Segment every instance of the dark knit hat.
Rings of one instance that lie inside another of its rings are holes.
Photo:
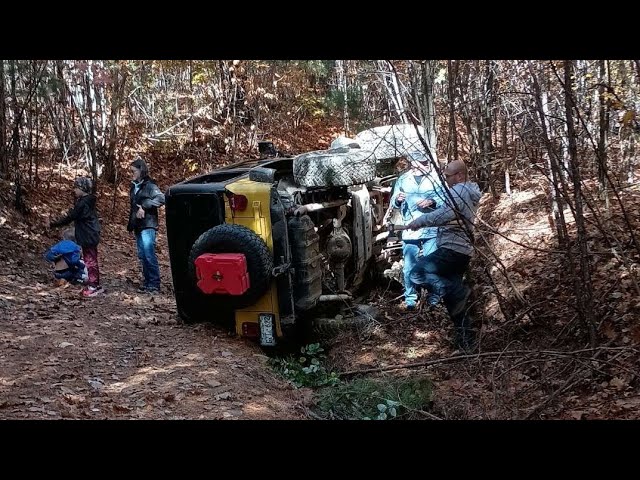
[[[78,188],[84,192],[87,193],[91,193],[93,184],[92,180],[88,177],[77,177],[74,182],[74,187]]]

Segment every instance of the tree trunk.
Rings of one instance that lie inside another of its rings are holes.
[[[435,71],[437,63],[435,60],[426,60],[421,62],[422,100],[421,108],[424,120],[424,128],[426,132],[429,146],[436,160],[437,160],[437,135],[436,118],[434,98],[434,85]]]
[[[595,347],[596,338],[595,333],[594,310],[591,278],[588,261],[587,234],[583,212],[583,205],[581,179],[576,140],[576,135],[573,117],[574,100],[572,96],[573,84],[573,61],[567,60],[564,67],[565,110],[566,115],[570,164],[573,182],[573,190],[575,206],[575,218],[577,230],[577,241],[579,249],[581,279],[575,276],[575,291],[578,302],[579,315],[587,328],[588,328],[591,346]]]
[[[10,156],[13,166],[13,175],[15,187],[15,206],[17,210],[26,213],[26,206],[24,201],[23,192],[21,184],[21,175],[19,163],[20,128],[21,116],[18,112],[18,105],[16,91],[16,69],[15,60],[9,60],[10,85],[12,104],[13,122],[10,149]]]
[[[117,182],[117,165],[115,155],[118,138],[118,130],[117,126],[121,108],[123,106],[126,92],[127,73],[124,67],[114,71],[113,87],[111,94],[111,109],[109,117],[108,127],[105,133],[107,140],[106,152],[104,159],[104,180],[115,185]]]
[[[92,177],[95,189],[98,178],[98,160],[96,136],[94,117],[95,98],[93,90],[93,77],[90,63],[84,78],[85,79],[86,95],[86,110],[85,112],[88,118],[87,137],[86,139],[88,144],[88,156],[87,161]]]
[[[83,81],[76,84],[73,92],[64,77],[61,63],[58,67],[59,74],[63,79],[63,84],[69,95],[73,110],[77,112],[84,139],[84,146],[87,166],[89,167],[94,181],[94,189],[96,188],[97,174],[95,151],[95,143],[92,112],[91,107],[91,100],[89,90],[89,81],[86,72],[82,77]],[[85,114],[88,116],[89,124],[85,121]],[[84,112],[82,108],[83,104],[87,108]],[[82,83],[85,87],[85,92],[82,91]]]
[[[504,176],[505,188],[505,193],[509,196],[511,195],[511,191],[510,176],[509,172],[510,164],[514,162],[517,156],[517,149],[515,145],[514,148],[513,158],[511,162],[509,160],[509,149],[507,139],[507,127],[508,119],[506,113],[503,118],[501,132],[501,141],[502,147]]]
[[[399,116],[402,123],[409,123],[407,113],[404,104],[403,95],[399,85],[397,74],[394,71],[390,76],[391,85],[393,89],[394,97],[397,101],[398,109]]]
[[[609,211],[609,201],[607,187],[607,154],[606,150],[609,125],[609,114],[605,95],[606,69],[605,60],[599,60],[599,128],[598,153],[596,159],[597,165],[600,195],[605,200],[606,210]]]
[[[39,159],[40,155],[39,150],[40,126],[39,103],[37,95],[35,101],[35,109],[36,131],[35,159],[35,176],[34,174],[35,185],[38,186],[39,182]]]
[[[472,111],[474,99],[472,93],[471,79],[473,76],[471,73],[471,62],[463,62],[461,75],[456,76],[457,86],[460,93],[460,103],[461,107],[459,111],[462,121],[466,129],[469,143],[469,154],[468,165],[477,166],[479,154],[479,141],[472,125],[475,118],[476,113]]]
[[[453,62],[449,60],[447,61],[448,77],[449,123],[449,135],[447,147],[447,156],[449,161],[458,160],[458,151],[455,109],[455,84],[457,76],[458,65],[457,61]]]
[[[8,178],[8,158],[6,154],[6,147],[7,143],[6,134],[6,109],[5,102],[6,104],[4,69],[4,60],[0,60],[0,177]]]
[[[56,115],[56,123],[59,123],[59,127],[62,141],[63,159],[69,166],[69,155],[73,155],[73,144],[74,138],[72,126],[73,122],[74,109],[73,92],[70,91],[64,76],[64,61],[57,61],[55,66],[58,81],[62,88],[59,88],[56,109],[52,108],[51,115]],[[68,116],[68,106],[72,106],[71,110],[72,119],[70,120]],[[54,114],[54,110],[58,114]]]
[[[189,78],[190,100],[191,127],[192,139],[192,143],[195,144],[196,137],[195,136],[195,129],[194,108],[194,104],[193,81],[193,61],[189,59],[189,65],[188,70]]]
[[[548,172],[547,177],[549,181],[548,189],[548,195],[553,217],[552,227],[554,226],[557,234],[559,247],[566,248],[568,245],[568,237],[565,218],[564,217],[564,203],[560,189],[561,181],[561,176],[558,159],[549,136],[548,111],[548,101],[546,92],[542,93],[539,83],[531,62],[527,62],[532,81],[532,85],[534,90],[534,97],[542,131],[542,138],[546,147],[545,155]]]
[[[391,70],[387,68],[387,63],[383,61],[378,61],[379,77],[387,93],[387,98],[392,106],[391,110],[395,110],[397,117],[401,123],[408,123],[403,101],[398,88],[398,84],[395,77],[395,73]]]
[[[496,197],[496,193],[492,180],[492,159],[494,155],[492,137],[492,121],[494,77],[492,65],[492,61],[486,61],[484,75],[481,71],[481,66],[479,61],[475,61],[476,73],[476,97],[477,113],[476,122],[477,136],[479,148],[479,161],[477,166],[478,178],[478,183],[482,190],[486,191],[490,190],[493,196]]]
[[[347,74],[345,66],[346,61],[342,60],[336,60],[336,73],[338,86],[338,90],[342,93],[343,105],[343,125],[344,135],[348,135],[349,127],[348,95],[347,82]]]
[[[20,129],[24,113],[43,76],[44,70],[44,66],[39,74],[35,75],[31,82],[27,86],[26,81],[23,86],[27,93],[24,97],[22,107],[18,108],[16,85],[17,81],[16,74],[15,61],[11,60],[10,65],[11,94],[13,102],[13,124],[11,142],[11,158],[13,162],[15,185],[15,206],[17,210],[24,214],[28,212],[24,197],[24,191],[21,182],[21,174],[19,162],[20,150]]]
[[[31,185],[33,180],[33,116],[31,109],[29,109],[26,119],[27,126],[28,130],[27,143],[26,152],[27,150],[29,160],[28,181],[29,185]],[[33,78],[35,79],[35,75]]]
[[[493,121],[495,100],[494,97],[495,82],[494,69],[495,66],[493,61],[487,60],[485,64],[485,77],[483,102],[484,110],[484,128],[483,132],[485,139],[483,143],[485,147],[485,162],[486,176],[488,180],[491,193],[496,199],[497,195],[493,180],[492,170],[493,161],[495,157],[494,146],[492,134],[493,130]]]

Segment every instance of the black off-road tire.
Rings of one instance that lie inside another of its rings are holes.
[[[250,287],[244,294],[237,296],[227,295],[223,296],[217,295],[218,299],[223,298],[226,305],[235,308],[242,308],[253,304],[266,292],[270,285],[273,267],[273,255],[263,240],[254,232],[245,226],[228,224],[221,224],[210,229],[203,233],[193,244],[189,258],[189,270],[193,285],[197,289],[197,281],[195,261],[200,255],[207,253],[240,253],[245,255],[249,277]]]

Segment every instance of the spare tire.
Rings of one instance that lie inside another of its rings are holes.
[[[343,136],[339,136],[331,142],[329,149],[344,148],[361,148],[357,141],[353,139]]]
[[[246,292],[238,296],[225,296],[225,303],[236,308],[242,308],[253,304],[266,292],[270,285],[273,267],[273,256],[266,244],[257,234],[245,226],[229,224],[221,224],[206,231],[193,243],[189,258],[189,272],[194,288],[198,289],[195,261],[200,255],[207,253],[240,253],[245,255],[249,277],[250,286]]]
[[[341,147],[333,149],[309,152],[295,157],[293,161],[293,173],[295,182],[305,187],[336,186],[348,186],[364,184],[374,179],[376,172],[376,158],[371,151],[358,148]]]

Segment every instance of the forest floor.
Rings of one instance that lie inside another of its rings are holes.
[[[358,331],[345,331],[327,341],[331,366],[341,372],[349,372],[348,378],[368,378],[383,381],[403,376],[424,377],[433,383],[433,391],[426,418],[463,419],[640,419],[640,413],[640,294],[638,286],[640,255],[635,249],[619,206],[613,201],[606,223],[609,244],[597,230],[591,214],[587,224],[593,297],[594,345],[590,343],[588,331],[575,310],[575,282],[566,255],[555,251],[555,238],[548,223],[543,190],[533,183],[495,200],[486,194],[481,201],[477,240],[479,249],[471,268],[473,291],[471,311],[481,329],[479,355],[466,356],[452,350],[453,328],[445,313],[404,313],[398,309],[400,288],[378,289],[368,299],[380,312],[376,321]],[[632,225],[637,228],[640,218],[640,183],[621,192]],[[576,227],[567,209],[570,233]],[[491,250],[500,260],[500,264],[491,258]],[[358,375],[359,370],[373,370]]]
[[[105,228],[99,254],[104,294],[93,298],[80,298],[80,287],[56,283],[42,256],[47,247],[14,224],[9,229],[6,223],[0,227],[0,259],[3,263],[0,281],[0,418],[157,419],[304,419],[303,395],[282,380],[266,365],[267,358],[256,345],[234,338],[224,329],[211,324],[184,325],[179,322],[172,293],[166,239],[161,234],[158,248],[163,284],[160,295],[137,294],[139,270],[134,243],[119,226]]]
[[[178,318],[173,297],[164,222],[160,230],[158,250],[163,286],[159,295],[137,294],[140,273],[133,239],[126,233],[127,191],[103,192],[98,202],[104,221],[99,256],[104,295],[81,299],[79,288],[55,282],[42,253],[60,238],[60,231],[45,231],[46,217],[60,213],[72,204],[69,186],[74,172],[67,172],[67,178],[29,193],[30,214],[22,215],[13,210],[9,184],[0,184],[0,418],[153,419],[271,419],[345,418],[325,407],[320,410],[318,396],[324,389],[296,388],[279,375],[256,344],[238,338],[216,324],[185,325]],[[427,379],[433,391],[409,418],[448,419],[511,419],[534,418],[577,419],[640,419],[640,397],[637,367],[640,356],[640,307],[637,276],[640,259],[629,238],[621,211],[613,204],[607,226],[620,241],[613,249],[589,222],[596,342],[593,347],[572,305],[574,283],[565,257],[554,253],[553,236],[547,221],[543,191],[533,183],[507,196],[483,199],[479,217],[494,230],[484,230],[483,258],[495,251],[507,273],[502,275],[499,267],[484,268],[482,258],[476,258],[472,270],[474,289],[473,311],[482,328],[479,356],[456,355],[451,346],[451,325],[446,315],[399,312],[399,286],[385,285],[370,290],[364,300],[379,311],[369,325],[320,339],[327,352],[326,368],[341,375],[343,385],[361,377],[383,382],[401,379]],[[640,189],[637,184],[622,192],[633,225],[637,226],[640,207]],[[362,369],[381,370],[357,374]]]

